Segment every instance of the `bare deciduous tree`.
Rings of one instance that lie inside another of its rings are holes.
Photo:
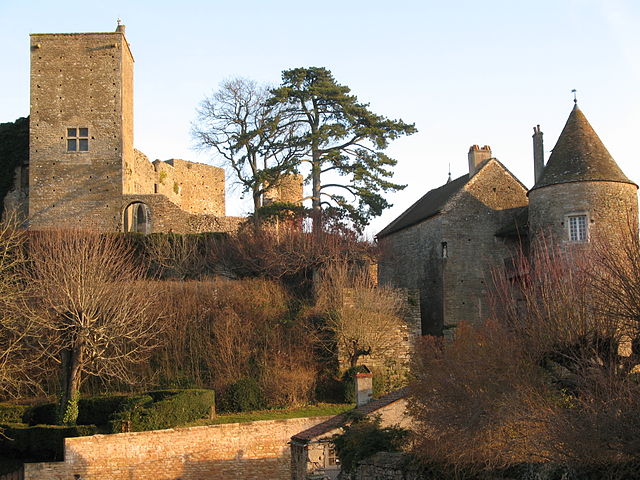
[[[400,332],[403,324],[402,313],[402,299],[399,291],[384,286],[376,287],[369,273],[364,269],[351,266],[344,262],[337,262],[326,268],[321,274],[316,306],[327,317],[326,326],[337,345],[339,355],[347,359],[350,367],[355,367],[360,357],[364,355],[373,355],[377,356],[398,345],[401,337]]]
[[[143,280],[143,271],[122,237],[77,231],[46,231],[33,233],[29,247],[30,260],[26,272],[26,279],[29,285],[29,300],[25,306],[25,316],[37,325],[40,332],[39,342],[42,350],[59,364],[61,376],[60,422],[72,424],[77,420],[77,401],[82,381],[85,376],[114,377],[123,381],[132,381],[129,366],[145,361],[152,350],[158,344],[160,324],[152,292]]]
[[[260,86],[251,80],[236,78],[222,83],[219,90],[202,101],[197,112],[197,119],[192,128],[192,132],[198,145],[203,148],[212,150],[222,157],[224,166],[230,167],[235,177],[245,192],[251,192],[255,214],[262,205],[263,196],[269,189],[277,187],[279,179],[283,176],[295,172],[298,165],[297,158],[302,149],[292,140],[293,128],[282,121],[279,106],[268,106],[266,101],[269,95],[268,89]]]

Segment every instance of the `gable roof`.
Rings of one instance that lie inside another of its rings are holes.
[[[416,224],[438,214],[446,204],[469,180],[469,174],[466,174],[437,188],[430,190],[422,197],[376,235],[377,238],[381,238]]]
[[[363,415],[368,415],[378,410],[404,398],[408,395],[409,391],[408,387],[404,387],[381,397],[377,400],[373,400],[366,404],[349,411],[333,417],[321,423],[303,431],[293,436],[291,440],[305,443],[319,436],[327,433],[338,428],[348,423],[353,413],[357,413]]]
[[[605,181],[635,184],[626,177],[608,151],[580,109],[575,105],[571,112],[545,167],[541,177],[531,190],[555,184],[588,181]]]

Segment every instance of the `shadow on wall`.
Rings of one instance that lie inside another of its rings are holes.
[[[291,480],[291,460],[289,452],[279,457],[263,458],[251,458],[240,448],[232,459],[210,459],[202,458],[211,453],[210,449],[199,452],[187,452],[183,454],[176,454],[164,458],[138,462],[134,464],[118,465],[110,462],[101,464],[89,463],[84,457],[72,455],[73,463],[59,462],[32,464],[25,464],[24,480],[56,480],[60,479],[89,480],[96,478],[108,478],[112,480],[200,480],[204,478],[214,478],[218,480],[234,480],[240,478],[250,478]]]

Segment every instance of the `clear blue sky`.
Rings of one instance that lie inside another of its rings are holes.
[[[208,162],[212,159],[193,151],[189,131],[197,104],[226,78],[242,76],[277,85],[282,70],[302,66],[325,66],[375,112],[415,123],[420,133],[394,142],[388,152],[398,160],[395,181],[409,185],[404,191],[389,196],[394,207],[373,223],[370,232],[377,232],[424,193],[446,181],[449,162],[454,178],[467,172],[466,152],[471,144],[491,145],[494,155],[528,186],[532,186],[532,126],[540,124],[544,133],[547,157],[572,107],[571,89],[577,88],[579,105],[623,170],[633,181],[640,182],[640,162],[635,141],[640,131],[640,0],[597,0],[373,1],[189,1],[141,1],[77,2],[0,0],[0,39],[3,49],[0,82],[0,123],[29,114],[29,33],[112,31],[119,16],[123,20],[135,59],[135,145],[152,159],[181,158]],[[227,214],[240,214],[250,207],[231,191],[227,204]]]

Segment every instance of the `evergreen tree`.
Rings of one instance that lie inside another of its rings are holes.
[[[409,135],[417,131],[414,124],[407,124],[400,120],[391,120],[370,111],[367,104],[359,103],[357,97],[350,94],[349,87],[338,84],[328,69],[316,67],[290,69],[283,72],[281,86],[273,90],[269,105],[281,105],[285,112],[285,125],[295,126],[295,145],[306,145],[306,154],[299,160],[310,164],[310,179],[312,186],[312,207],[313,229],[317,232],[321,230],[323,209],[329,208],[350,218],[358,230],[368,224],[371,217],[380,215],[384,209],[391,206],[380,194],[405,188],[389,180],[396,161],[384,153],[389,141],[403,135]],[[327,182],[325,178],[330,172],[336,174]],[[341,176],[347,177],[343,180],[334,180]],[[355,202],[345,196],[345,191]]]

